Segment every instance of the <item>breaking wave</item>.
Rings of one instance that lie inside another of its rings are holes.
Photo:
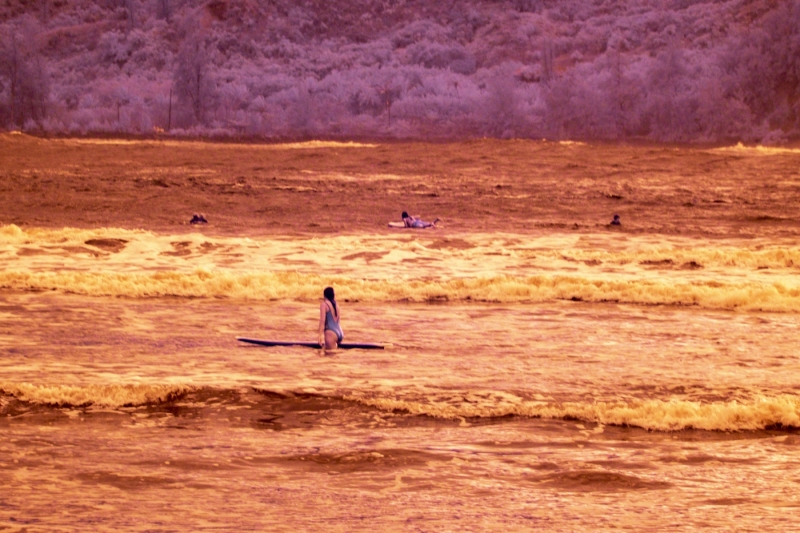
[[[112,408],[141,406],[161,403],[173,400],[193,390],[194,387],[186,385],[157,385],[137,384],[131,385],[123,384],[76,386],[68,385],[38,385],[27,383],[14,384],[10,383],[0,383],[0,393],[31,404],[61,407],[81,407],[92,406]]]
[[[507,392],[432,393],[408,397],[378,397],[354,391],[346,394],[313,394],[320,397],[402,415],[421,416],[445,420],[461,420],[512,417],[575,420],[603,425],[627,426],[656,431],[676,431],[690,429],[710,431],[742,431],[800,428],[800,395],[757,396],[750,399],[709,402],[678,399],[651,399],[620,401],[562,402],[526,399]],[[54,408],[96,407],[102,408],[143,407],[169,403],[201,390],[197,387],[183,384],[90,385],[84,386],[1,383],[0,406],[12,399],[30,404]],[[276,392],[254,389],[257,393],[286,401],[286,412],[292,411],[294,399],[308,397],[306,393]],[[205,388],[208,397],[217,402],[219,395],[235,398],[234,390]],[[272,415],[280,414],[281,408],[273,403],[270,408]],[[197,405],[206,402],[199,396],[190,398]]]
[[[582,246],[570,236],[562,235],[534,238],[517,235],[469,235],[453,240],[421,237],[412,241],[389,239],[385,236],[368,234],[330,236],[325,238],[293,237],[289,246],[286,239],[252,239],[244,237],[212,237],[198,233],[175,235],[161,235],[149,231],[112,228],[65,228],[59,229],[23,228],[10,224],[0,226],[0,244],[8,245],[10,251],[17,252],[20,246],[38,247],[38,253],[64,256],[63,246],[103,245],[109,241],[132,244],[139,242],[135,256],[125,258],[134,262],[157,257],[165,252],[174,252],[173,243],[178,240],[187,254],[208,255],[207,249],[222,245],[230,251],[251,258],[261,255],[268,258],[278,253],[317,253],[320,247],[342,253],[341,260],[359,266],[358,253],[381,258],[391,251],[403,251],[404,257],[425,256],[431,259],[482,262],[504,256],[507,265],[540,260],[547,264],[554,262],[583,263],[590,267],[637,265],[644,269],[695,270],[719,267],[727,268],[787,270],[795,274],[800,268],[800,248],[794,242],[776,243],[717,243],[713,246],[702,240],[680,239],[655,244],[630,238],[629,246],[621,247],[617,241],[602,241],[597,235],[593,246]]]
[[[757,250],[720,246],[712,249],[700,247],[686,248],[655,248],[640,250],[610,252],[601,250],[573,250],[558,252],[561,257],[567,260],[604,264],[623,265],[635,263],[646,268],[658,267],[688,270],[715,267],[731,267],[757,269],[800,269],[800,248],[792,247],[774,247]]]
[[[233,143],[216,143],[204,141],[195,141],[179,139],[156,140],[134,139],[91,139],[69,138],[54,141],[69,145],[132,145],[165,146],[184,148],[190,146],[200,147],[205,150],[212,149],[228,150],[232,147],[254,151],[275,150],[306,149],[337,148],[374,148],[379,144],[352,142],[354,141],[332,141],[312,140],[303,142],[285,143],[257,143],[253,144]]]
[[[734,146],[716,148],[712,151],[725,152],[749,153],[751,154],[766,155],[800,154],[800,149],[787,147],[765,146],[762,145],[746,146],[741,142]]]
[[[785,395],[774,397],[758,397],[750,401],[730,401],[706,403],[684,400],[647,400],[624,402],[567,402],[563,403],[525,400],[509,394],[490,393],[486,394],[468,394],[440,399],[427,399],[423,401],[383,398],[370,398],[354,395],[347,398],[363,405],[386,411],[398,411],[444,419],[492,418],[512,416],[553,419],[572,419],[599,424],[638,427],[649,430],[670,431],[689,429],[724,431],[757,430],[771,428],[800,428],[800,397]]]
[[[35,228],[21,228],[15,224],[0,225],[0,243],[16,245],[29,244],[82,244],[91,239],[108,238],[123,238],[130,239],[152,237],[153,233],[143,230],[128,230],[116,228],[101,228],[91,229],[69,228],[57,229]]]
[[[334,285],[341,298],[348,301],[381,302],[471,301],[508,303],[565,300],[592,302],[614,302],[653,305],[689,305],[712,309],[734,309],[779,312],[800,312],[800,287],[778,282],[753,281],[727,282],[708,280],[633,279],[629,280],[593,279],[577,275],[495,276],[442,280],[366,280],[292,272],[253,272],[211,271],[198,269],[190,273],[172,272],[137,273],[39,272],[0,271],[0,287],[17,290],[55,290],[91,296],[158,297],[162,296],[233,298],[257,300],[316,300],[321,286]]]

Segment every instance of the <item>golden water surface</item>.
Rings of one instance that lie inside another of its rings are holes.
[[[607,146],[521,141],[448,144],[356,144],[234,145],[148,141],[41,140],[9,135],[1,137],[3,201],[0,227],[0,529],[10,531],[793,531],[800,502],[800,354],[797,347],[800,312],[800,151],[789,149]],[[302,347],[265,348],[237,343],[236,336],[315,341],[321,291],[335,286],[347,342],[385,343],[387,350],[322,352]],[[389,229],[401,210],[444,219],[435,230]],[[193,206],[211,220],[207,226],[186,225]],[[607,226],[614,212],[622,215],[622,226]]]

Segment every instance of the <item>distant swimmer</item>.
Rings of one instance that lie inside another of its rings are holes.
[[[324,298],[320,305],[319,338],[319,344],[326,349],[337,349],[339,343],[341,343],[344,337],[342,330],[339,323],[340,319],[339,311],[335,299],[334,289],[331,287],[326,287],[323,292]]]
[[[613,219],[610,223],[610,225],[614,225],[618,226],[621,225],[620,216],[617,214],[616,213],[613,217]]]
[[[425,222],[420,218],[416,216],[410,216],[407,212],[403,211],[401,215],[405,227],[410,228],[414,228],[423,229],[425,228],[436,227],[437,222],[441,219],[437,218],[432,222]]]
[[[194,213],[189,223],[192,224],[203,224],[208,223],[208,221],[203,214]]]

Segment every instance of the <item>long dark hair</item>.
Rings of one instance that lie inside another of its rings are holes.
[[[405,219],[403,218],[408,218],[409,216],[407,212],[405,211],[403,211],[401,215],[402,218]]]
[[[337,305],[335,299],[335,295],[333,287],[326,287],[323,292],[324,298],[330,301],[333,306],[337,316],[338,316],[338,310]]]

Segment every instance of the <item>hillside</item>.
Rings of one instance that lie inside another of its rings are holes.
[[[88,133],[247,136],[263,138],[407,138],[532,137],[611,140],[644,139],[660,142],[760,142],[779,145],[800,136],[800,0],[462,0],[264,0],[2,0],[0,4],[0,127],[45,133]]]

